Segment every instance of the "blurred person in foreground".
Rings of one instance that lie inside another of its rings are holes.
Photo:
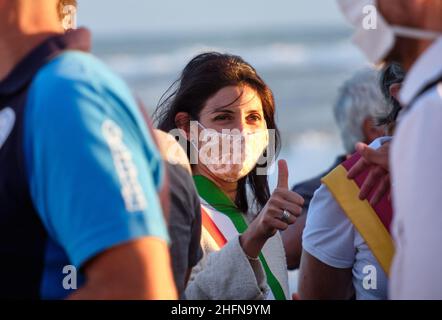
[[[442,216],[440,212],[440,200],[442,196],[442,171],[440,167],[442,152],[441,144],[442,126],[442,0],[410,0],[406,1],[394,0],[341,0],[339,3],[344,14],[357,30],[354,40],[371,62],[376,63],[396,61],[403,65],[408,74],[399,93],[399,100],[404,108],[392,143],[375,150],[361,143],[357,145],[357,150],[363,157],[349,173],[349,178],[353,178],[366,168],[370,169],[369,177],[361,189],[360,197],[364,199],[371,193],[382,194],[388,192],[390,176],[392,181],[395,216],[393,223],[393,231],[396,247],[396,253],[391,273],[390,299],[442,299],[442,278],[439,273],[442,267],[438,244],[442,242]]]
[[[357,299],[387,299],[388,272],[393,252],[393,242],[389,232],[393,212],[389,199],[385,196],[379,204],[373,205],[359,199],[358,194],[359,187],[366,177],[366,173],[359,175],[355,183],[347,179],[346,172],[356,163],[360,156],[358,153],[348,156],[346,160],[323,178],[321,187],[316,191],[311,203],[303,236],[303,250],[301,263],[299,292],[302,299],[349,299],[353,297]],[[392,126],[396,118],[392,113],[396,110],[396,105],[388,102],[394,100],[390,95],[391,82],[385,80],[395,78],[394,83],[400,83],[403,79],[403,73],[394,73],[397,69],[387,68],[383,71],[381,82],[378,76],[375,77],[375,87],[379,103],[383,105],[383,111],[378,113],[384,124],[384,136],[388,130],[387,126]],[[388,141],[390,137],[381,137],[373,141],[370,145],[374,148],[380,147],[384,141]],[[373,118],[374,124],[379,121]]]
[[[338,157],[333,165],[325,172],[316,177],[301,183],[294,186],[293,190],[302,196],[305,201],[302,214],[293,225],[289,226],[282,234],[287,256],[289,269],[298,269],[302,251],[302,234],[305,224],[310,203],[314,193],[321,186],[321,179],[355,152],[354,145],[359,141],[363,141],[369,144],[377,138],[385,135],[385,129],[376,125],[376,119],[381,115],[388,113],[390,106],[385,100],[379,88],[379,83],[380,73],[374,69],[368,68],[358,72],[344,83],[340,90],[339,95],[335,103],[333,108],[335,119],[339,129],[342,141],[344,146],[345,154]]]
[[[0,0],[0,254],[2,258],[0,272],[3,276],[0,288],[0,296],[5,298],[50,299],[167,299],[177,297],[170,266],[167,229],[161,205],[167,208],[167,202],[159,202],[167,192],[164,167],[160,155],[136,102],[127,86],[106,67],[89,53],[90,35],[86,29],[70,30],[65,35],[61,20],[65,29],[74,28],[76,5],[75,1],[42,0]]]
[[[185,291],[192,269],[201,259],[203,255],[202,249],[200,244],[201,236],[201,206],[198,194],[193,183],[191,167],[185,151],[173,136],[155,128],[154,132],[163,158],[166,164],[168,174],[170,191],[169,230],[171,241],[171,254],[172,264],[175,281],[180,298],[186,300]]]
[[[194,181],[201,200],[203,258],[193,271],[186,289],[186,296],[190,299],[224,299],[289,300],[287,263],[283,244],[278,231],[286,229],[302,211],[303,198],[288,189],[288,169],[285,161],[278,161],[278,187],[271,194],[268,185],[267,168],[273,161],[280,140],[275,122],[275,105],[272,92],[254,68],[239,56],[210,52],[198,55],[187,64],[180,77],[156,111],[159,129],[176,134],[188,148]]]

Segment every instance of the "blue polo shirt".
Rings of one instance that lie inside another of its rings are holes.
[[[66,48],[48,49],[49,53],[57,52],[56,56],[37,69],[31,81],[19,94],[24,98],[11,100],[15,106],[8,106],[7,96],[0,97],[0,112],[8,109],[8,114],[15,113],[17,134],[11,134],[11,143],[20,143],[23,161],[23,167],[26,185],[16,189],[27,190],[32,206],[11,205],[6,201],[20,201],[20,193],[4,196],[0,193],[0,203],[16,211],[7,213],[16,219],[31,206],[38,219],[16,222],[32,229],[40,223],[43,231],[36,233],[35,241],[42,244],[37,249],[29,247],[32,263],[39,272],[30,280],[33,287],[38,287],[38,298],[64,298],[72,292],[72,282],[76,278],[77,282],[73,287],[80,288],[84,280],[82,268],[86,263],[102,252],[120,244],[145,236],[152,236],[168,241],[168,236],[158,196],[163,177],[162,161],[137,104],[127,86],[105,66],[89,53],[70,49],[67,44]],[[23,244],[14,254],[14,241],[7,244],[0,244],[0,252],[13,252],[7,262],[11,271],[15,262],[13,255],[27,256]],[[42,45],[73,41],[74,37],[59,36]],[[0,208],[0,232],[7,232],[6,209],[4,215]],[[6,163],[14,157],[7,145],[0,158]],[[66,276],[72,276],[72,265],[78,273],[66,288]],[[27,288],[19,288],[25,297]],[[32,52],[26,61],[32,61]],[[41,55],[36,54],[35,59],[41,59]],[[23,217],[32,216],[28,211]]]

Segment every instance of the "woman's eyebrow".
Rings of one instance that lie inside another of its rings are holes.
[[[256,113],[261,114],[262,112],[262,110],[254,109],[253,110],[249,110],[248,109],[247,114]]]
[[[233,114],[236,113],[232,110],[228,108],[230,107],[222,106],[220,107],[218,107],[214,109],[211,113],[212,113],[224,112]]]

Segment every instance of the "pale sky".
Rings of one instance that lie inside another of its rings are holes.
[[[132,0],[79,0],[78,23],[90,27],[95,33],[103,34],[118,33],[155,33],[162,32],[216,30],[246,28],[273,27],[289,26],[298,27],[306,25],[340,25],[344,26],[345,22],[337,8],[335,0],[234,0]]]

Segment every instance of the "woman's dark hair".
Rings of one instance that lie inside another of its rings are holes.
[[[262,102],[264,116],[268,129],[275,129],[275,156],[278,152],[280,147],[280,139],[279,132],[276,126],[274,117],[275,111],[275,104],[272,92],[253,67],[238,56],[213,52],[208,52],[196,56],[187,64],[178,80],[176,80],[161,98],[153,116],[154,120],[157,124],[159,129],[168,132],[178,127],[174,119],[179,112],[187,112],[192,120],[199,120],[200,113],[208,99],[215,95],[220,90],[229,86],[247,86],[256,91]],[[257,166],[246,176],[238,181],[238,189],[235,204],[241,212],[247,212],[249,208],[249,202],[247,196],[247,185],[249,185],[254,195],[258,210],[264,207],[270,196],[267,175],[257,175]],[[236,102],[232,101],[229,105]],[[273,158],[267,161],[273,161]]]
[[[401,106],[398,100],[390,94],[390,89],[391,85],[398,83],[402,83],[405,77],[405,71],[399,63],[394,62],[387,65],[382,71],[380,81],[381,90],[384,97],[391,106],[391,110],[388,114],[383,117],[379,118],[377,122],[378,125],[392,125],[395,123],[399,113],[401,110]]]

